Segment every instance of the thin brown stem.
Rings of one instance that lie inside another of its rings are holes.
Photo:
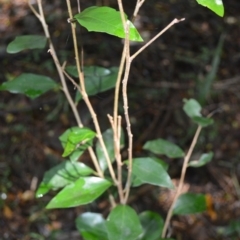
[[[113,116],[114,128],[118,127],[117,126],[118,111],[119,101],[119,96],[121,81],[122,73],[123,75],[124,66],[126,58],[126,52],[125,45],[124,45],[122,53],[121,60],[118,73],[117,79],[115,87],[114,102],[113,112]]]
[[[184,182],[185,177],[187,168],[188,167],[188,163],[192,154],[194,148],[196,144],[201,131],[202,127],[199,125],[197,129],[188,152],[185,157],[184,160],[182,168],[181,175],[178,187],[173,201],[167,215],[164,225],[162,233],[162,238],[165,238],[168,227],[170,223],[171,218],[173,213],[174,206],[176,202],[182,191],[182,189]]]
[[[114,181],[115,185],[119,184],[116,178],[110,158],[104,142],[103,139],[97,116],[91,104],[86,91],[85,86],[84,79],[84,75],[81,69],[79,57],[77,40],[75,23],[71,23],[71,25],[73,40],[75,54],[77,69],[79,77],[81,93],[83,99],[90,113],[93,120],[93,121],[97,135],[97,137],[101,146],[108,165],[108,168],[113,181]],[[73,16],[71,7],[70,0],[66,0],[67,2],[68,10],[70,19],[73,19]]]
[[[135,19],[141,7],[145,1],[146,0],[137,0],[136,6],[134,10],[133,17],[133,19]]]
[[[82,122],[79,115],[76,107],[67,87],[64,75],[61,69],[61,65],[60,64],[54,47],[51,40],[50,34],[48,28],[48,24],[47,26],[46,22],[42,6],[42,1],[40,0],[38,0],[38,3],[39,13],[37,12],[28,0],[28,4],[30,8],[41,23],[46,37],[48,39],[49,45],[49,51],[51,54],[53,58],[53,60],[57,69],[60,80],[62,85],[62,89],[66,97],[73,112],[75,118],[79,127],[83,127]]]
[[[144,50],[158,38],[165,32],[175,24],[185,20],[185,18],[183,18],[179,20],[177,19],[175,19],[169,24],[160,32],[148,42],[143,46],[135,53],[131,56],[132,61],[138,54],[139,54]]]
[[[124,202],[124,196],[122,184],[122,162],[120,150],[121,148],[121,116],[118,116],[117,126],[116,128],[114,124],[113,117],[109,115],[108,116],[109,120],[111,124],[113,132],[114,148],[115,157],[117,165],[117,174],[118,184],[117,186],[119,195],[120,203],[123,204]]]

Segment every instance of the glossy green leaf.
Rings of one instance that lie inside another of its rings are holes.
[[[170,158],[179,158],[184,156],[184,153],[182,149],[176,145],[168,141],[159,138],[159,139],[149,141],[144,144],[143,149],[150,151],[156,154],[162,154],[167,156]]]
[[[50,201],[46,207],[47,209],[58,208],[65,208],[74,207],[87,204],[92,202],[106,191],[112,184],[107,180],[101,178],[95,177],[82,177],[75,182],[68,185],[63,189]]]
[[[132,175],[132,185],[133,187],[137,187],[143,184],[145,184],[145,182],[140,178],[135,175]],[[168,164],[162,160],[154,157],[152,157],[150,158],[158,163],[156,164],[160,164],[163,168],[166,172],[168,168]]]
[[[134,209],[126,205],[119,205],[113,209],[110,213],[107,219],[106,224],[108,234],[108,238],[112,240],[114,239],[121,240],[132,240],[137,238],[142,232],[142,227],[138,217]]]
[[[174,204],[173,214],[177,215],[181,215],[192,214],[201,212],[206,211],[207,207],[206,203],[206,199],[205,195],[201,194],[185,193],[187,194],[182,194],[178,199],[175,205]]]
[[[23,50],[28,49],[40,49],[44,48],[47,42],[47,38],[45,36],[33,35],[25,35],[23,36],[17,36],[13,41],[8,44],[7,48],[7,52],[13,54],[13,53],[17,53]]]
[[[105,7],[99,7],[93,6],[95,7],[90,7],[86,9],[80,13],[74,16],[74,17],[78,22],[78,23],[84,27],[89,31],[102,32],[122,38],[125,38],[125,33],[121,18],[120,12],[112,8],[104,6]],[[137,30],[131,22],[129,21],[130,26],[129,27],[129,39],[132,41],[138,41],[142,42],[143,40]],[[127,19],[126,15],[125,14],[125,19]]]
[[[79,177],[84,176],[90,175],[94,171],[83,163],[79,162],[77,162],[73,163],[69,161],[65,161],[45,172],[44,177],[36,193],[36,197],[41,197],[45,194],[51,189],[56,190],[60,188],[62,188],[71,183],[75,182]]]
[[[60,141],[63,148],[65,148],[67,143],[69,134],[74,131],[78,131],[79,127],[75,126],[76,127],[72,127],[66,130],[59,138]]]
[[[172,189],[174,188],[174,186],[169,175],[163,167],[162,164],[153,159],[149,157],[141,158],[135,158],[133,159],[133,163],[132,170],[133,178],[136,176],[138,180],[142,183],[146,183],[150,184],[164,187]]]
[[[62,156],[64,157],[69,156],[69,155],[74,153],[74,151],[82,147],[84,148],[80,150],[85,150],[87,147],[91,145],[91,142],[90,141],[94,138],[96,134],[96,133],[91,130],[87,128],[74,127],[72,128],[67,130],[60,136],[60,140],[62,143],[64,147],[64,152]],[[89,142],[90,142],[90,144],[88,144]]]
[[[87,92],[89,96],[92,96],[97,94],[111,89],[115,87],[116,81],[117,80],[118,68],[116,67],[106,68],[94,66],[89,66],[91,67],[84,67],[84,75],[86,92]],[[68,66],[66,69],[67,72],[74,77],[78,77],[78,74],[76,66]],[[82,97],[78,90],[77,92],[75,101],[77,102],[82,99]]]
[[[93,146],[92,145],[93,138],[85,143],[83,143],[75,145],[77,148],[76,148],[70,153],[69,158],[72,162],[74,162],[78,161],[79,158],[89,146]],[[64,149],[65,149],[68,141],[68,137],[71,132],[75,132],[79,130],[79,127],[73,127],[68,129],[59,137],[59,139]],[[70,145],[71,147],[71,144]]]
[[[223,0],[197,0],[198,3],[203,6],[208,8],[214,12],[218,15],[222,17],[223,17],[224,13],[224,7],[222,1]]]
[[[12,93],[18,93],[23,94],[33,99],[54,88],[58,87],[58,83],[57,85],[51,78],[41,75],[32,74],[28,73],[23,73],[11,81],[5,82],[1,85],[0,86],[0,90],[6,90]]]
[[[199,160],[190,161],[188,165],[190,167],[196,167],[194,168],[200,167],[205,165],[212,160],[213,156],[213,152],[208,153],[202,154],[202,155]]]
[[[111,161],[112,163],[115,159],[114,146],[113,136],[113,132],[112,129],[108,129],[102,134],[103,138],[104,143],[105,141],[106,147]],[[96,150],[97,156],[100,166],[103,171],[107,169],[107,162],[104,153],[100,144],[99,139],[96,144]],[[124,133],[125,132],[121,131],[121,137],[120,144],[121,144],[120,148],[123,148],[124,146]]]
[[[86,212],[77,217],[76,222],[76,226],[81,235],[84,239],[85,240],[108,240],[108,239],[105,220],[102,215],[98,213]]]
[[[144,211],[146,212],[142,212],[139,216],[140,221],[143,229],[143,233],[136,239],[139,240],[159,240],[159,239],[161,235],[164,224],[164,222],[161,216],[158,214],[154,212],[148,211]]]
[[[80,157],[89,145],[87,143],[83,145],[80,145],[80,147],[74,150],[69,156],[70,161],[72,162],[76,162],[78,161]]]

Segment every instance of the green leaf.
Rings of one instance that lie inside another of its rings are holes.
[[[28,73],[23,73],[11,81],[5,82],[1,85],[0,86],[0,90],[6,90],[12,93],[19,93],[24,94],[32,99],[38,97],[44,93],[58,86],[51,78],[41,75],[32,74]]]
[[[164,226],[164,222],[161,216],[158,214],[154,212],[148,211],[144,211],[146,212],[142,212],[139,216],[140,221],[143,229],[143,233],[136,239],[139,240],[159,240],[160,235],[161,237],[163,226]]]
[[[89,129],[88,128],[72,127],[64,132],[59,138],[62,143],[64,147],[64,152],[62,156],[64,157],[69,156],[69,155],[74,153],[74,151],[78,149],[82,146],[83,146],[83,149],[80,150],[85,150],[86,148],[87,147],[91,145],[91,143],[87,145],[87,143],[88,143],[95,137],[96,133]],[[76,158],[76,156],[73,157]]]
[[[227,239],[230,239],[235,240],[239,239],[240,233],[240,220],[231,220],[231,221],[227,223],[229,224],[227,226],[217,227],[217,232],[218,236],[224,236],[226,240]],[[236,236],[236,238],[233,237]],[[224,239],[223,237],[222,239]],[[227,237],[229,238],[226,238]]]
[[[143,184],[145,184],[145,182],[140,179],[142,178],[138,178],[136,175],[132,175],[132,185],[133,187],[137,187]],[[162,166],[165,171],[169,170],[168,169],[168,164],[162,160],[154,157],[151,157],[152,161],[153,160]]]
[[[108,240],[105,220],[102,215],[98,213],[86,212],[77,217],[76,222],[76,226],[81,235],[84,239],[85,240],[100,240],[98,239],[104,240]]]
[[[157,162],[156,160],[149,157],[144,157],[146,158],[134,158],[133,161],[132,172],[134,177],[136,176],[139,182],[139,179],[141,183],[146,183],[150,184],[164,187],[172,189],[174,188],[174,186],[171,180],[171,179],[166,171],[163,167],[161,163]]]
[[[183,109],[184,111],[192,120],[193,121],[199,125],[203,127],[205,127],[214,123],[213,119],[209,118],[202,117],[201,111],[202,109],[199,103],[194,99],[188,99],[190,100],[184,99],[184,105]]]
[[[179,158],[184,156],[184,153],[182,149],[176,145],[168,141],[159,138],[159,139],[149,141],[144,144],[143,149],[150,151],[156,154],[163,154],[169,157],[170,158]]]
[[[116,81],[117,80],[118,68],[116,67],[106,68],[94,66],[89,66],[91,67],[84,67],[84,73],[85,85],[86,91],[89,96],[92,96],[97,94],[111,89],[115,87]],[[78,77],[78,74],[76,66],[68,66],[66,69],[67,72],[74,77]],[[75,101],[77,102],[81,100],[83,98],[82,97],[78,90],[77,92]]]
[[[222,1],[223,0],[197,0],[198,4],[202,5],[203,6],[208,8],[214,12],[218,15],[222,17],[223,17],[224,13],[224,7]]]
[[[92,146],[92,140],[91,140],[86,143],[78,145],[77,149],[74,150],[69,156],[69,157],[72,162],[76,162],[86,149],[90,146]],[[79,127],[74,127],[67,129],[59,138],[59,139],[64,149],[66,146],[68,141],[68,137],[71,132],[78,131]]]
[[[203,127],[209,126],[210,125],[214,123],[214,120],[210,118],[200,117],[193,117],[192,120],[199,125]]]
[[[115,9],[108,7],[99,7],[93,6],[95,7],[90,7],[86,9],[80,13],[74,16],[74,17],[78,22],[78,23],[84,27],[89,31],[102,32],[122,38],[125,38],[125,33],[121,18],[120,12],[115,10]],[[143,40],[137,30],[131,22],[129,21],[130,22],[129,31],[129,40],[142,42]],[[126,15],[125,14],[125,19],[127,19]]]
[[[175,205],[174,204],[173,214],[177,215],[181,215],[192,214],[201,212],[206,211],[207,207],[206,203],[206,199],[205,195],[201,194],[197,194],[187,193],[186,194],[182,194],[178,199]]]
[[[104,143],[105,141],[106,147],[111,161],[112,163],[115,159],[114,146],[113,136],[113,132],[111,128],[109,129],[107,129],[102,135]],[[105,155],[100,144],[99,139],[96,144],[96,152],[99,163],[102,170],[103,171],[107,169],[107,161],[105,157]],[[120,148],[123,148],[124,146],[124,133],[125,132],[121,131]]]
[[[194,168],[200,167],[205,165],[212,160],[213,156],[213,152],[208,153],[202,154],[202,155],[199,160],[191,161],[188,163],[188,167],[196,167]]]
[[[13,41],[8,44],[7,48],[7,52],[13,54],[13,53],[17,53],[23,50],[28,49],[42,49],[45,47],[47,40],[48,39],[44,36],[34,35],[26,35],[24,36],[17,36]]]
[[[71,183],[75,182],[78,178],[82,176],[86,176],[94,172],[94,171],[83,163],[77,162],[73,163],[69,161],[65,161],[45,172],[43,180],[40,185],[36,193],[36,197],[41,197],[45,194],[51,189],[56,190],[60,188],[62,188]]]
[[[65,208],[74,207],[87,204],[92,202],[106,191],[112,184],[112,183],[104,179],[96,177],[82,177],[75,182],[68,185],[63,189],[50,201],[46,207],[47,209],[58,208]]]
[[[132,240],[137,238],[142,232],[142,227],[138,217],[135,211],[130,207],[126,205],[119,205],[113,209],[107,219],[106,223],[108,235],[108,238],[112,240],[114,239],[119,240]]]
[[[184,99],[184,105],[183,109],[186,114],[191,118],[196,117],[202,117],[201,111],[202,109],[201,105],[194,99],[188,99],[190,100]]]

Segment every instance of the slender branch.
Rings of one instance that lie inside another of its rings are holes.
[[[121,82],[121,78],[123,73],[125,61],[126,59],[126,47],[124,43],[123,51],[122,53],[121,60],[118,73],[117,79],[115,87],[114,102],[113,112],[113,116],[114,128],[118,127],[117,126],[118,111],[119,97],[120,88]]]
[[[132,60],[139,54],[144,50],[158,38],[165,32],[175,24],[185,20],[185,18],[183,18],[179,20],[177,19],[175,19],[169,24],[160,32],[148,42],[143,46],[134,54],[131,57]]]
[[[117,165],[117,170],[118,184],[117,186],[119,195],[120,203],[123,204],[124,202],[124,196],[122,184],[122,162],[120,150],[121,148],[121,116],[118,116],[117,126],[116,128],[114,124],[113,117],[109,115],[108,116],[109,120],[111,124],[113,131],[114,149],[115,157]]]
[[[144,2],[146,1],[144,0],[138,0],[136,4],[136,5],[133,15],[133,21],[135,19],[139,11],[139,10]]]
[[[58,72],[62,86],[63,91],[70,105],[73,112],[75,118],[79,127],[83,127],[83,125],[76,107],[67,87],[63,69],[62,68],[59,61],[53,44],[52,43],[49,31],[48,32],[48,27],[46,23],[44,14],[42,6],[42,1],[38,0],[38,6],[40,14],[36,11],[30,3],[30,1],[28,1],[29,6],[30,8],[41,23],[44,30],[45,35],[48,39],[49,43],[49,51],[52,57]],[[91,147],[88,147],[88,150],[95,167],[100,177],[104,177],[103,173],[100,168],[95,154]]]
[[[124,205],[127,202],[130,191],[131,184],[132,166],[132,154],[133,140],[133,136],[131,130],[131,124],[128,109],[129,104],[128,106],[127,86],[128,81],[131,65],[130,50],[129,31],[129,21],[126,21],[125,30],[126,38],[125,36],[126,56],[126,64],[124,76],[122,83],[123,87],[122,88],[123,100],[124,116],[125,114],[127,132],[128,134],[128,162],[129,160],[128,169],[128,173],[126,185],[124,190],[125,194],[124,201]]]
[[[99,142],[101,146],[108,165],[109,171],[112,178],[116,186],[117,184],[118,186],[118,181],[117,181],[109,155],[104,142],[102,136],[101,130],[98,121],[97,116],[90,102],[85,88],[84,77],[83,73],[81,70],[80,62],[79,57],[77,41],[76,32],[76,28],[75,23],[71,23],[71,25],[73,40],[75,54],[77,69],[79,77],[80,84],[81,94],[90,113],[93,120],[93,121]],[[73,19],[72,8],[71,10],[70,0],[66,0],[67,2],[68,10],[70,19]]]
[[[187,168],[188,167],[188,163],[192,154],[194,148],[197,142],[199,136],[202,129],[203,128],[199,125],[197,129],[188,152],[185,157],[184,160],[179,183],[174,199],[168,212],[164,225],[162,233],[162,238],[165,238],[168,227],[170,223],[171,218],[173,213],[174,206],[176,202],[182,191],[182,189],[184,182],[185,177]]]
[[[43,11],[42,5],[42,1],[40,0],[38,0],[38,3],[39,13],[34,9],[29,0],[28,3],[28,4],[30,8],[41,23],[46,37],[48,39],[50,51],[48,52],[50,52],[52,56],[59,75],[62,86],[63,91],[68,101],[73,112],[75,118],[79,127],[83,127],[82,122],[78,113],[77,109],[71,96],[67,87],[64,75],[61,69],[61,67],[54,47],[52,43],[50,35]]]
[[[88,149],[88,150],[94,165],[100,177],[104,178],[104,174],[100,167],[99,163],[93,150],[90,146]],[[81,95],[82,93],[82,91],[79,85],[68,75],[64,69],[64,67],[62,70],[63,72],[66,76],[72,83],[77,89],[80,93]]]

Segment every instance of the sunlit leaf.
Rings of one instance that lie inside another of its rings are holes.
[[[106,191],[112,184],[112,183],[107,180],[101,178],[95,177],[82,177],[75,182],[68,185],[63,189],[50,201],[46,207],[47,209],[58,208],[65,208],[74,207],[87,204],[92,202]]]
[[[83,150],[85,150],[87,146],[86,144],[88,143],[95,137],[96,133],[89,129],[88,128],[72,127],[72,128],[65,131],[59,138],[62,143],[64,147],[64,150],[63,157],[69,156],[69,155],[74,153],[74,151],[78,149],[83,145],[84,145]],[[92,144],[90,143],[88,146],[89,146]]]
[[[201,212],[206,211],[207,207],[206,203],[206,199],[205,195],[201,194],[185,193],[187,194],[182,194],[178,199],[175,205],[174,204],[173,214],[177,215],[181,215],[192,214]]]
[[[23,94],[33,99],[54,88],[58,87],[58,83],[57,85],[51,78],[41,75],[39,75],[28,73],[23,73],[11,81],[5,82],[1,85],[0,86],[0,90],[6,90],[12,93]]]
[[[26,35],[22,36],[17,36],[13,41],[8,44],[7,48],[7,52],[10,53],[17,53],[23,50],[28,49],[41,49],[45,47],[47,40],[48,39],[44,36],[34,35]]]
[[[107,219],[106,223],[108,235],[108,238],[112,240],[114,239],[121,240],[132,240],[137,238],[142,232],[142,227],[138,217],[135,211],[130,207],[126,205],[119,205],[112,210],[111,210],[110,214]]]
[[[150,151],[156,154],[162,154],[167,156],[170,158],[179,158],[184,156],[184,153],[182,149],[176,145],[168,141],[159,138],[159,139],[152,140],[145,143],[143,147],[143,149]]]
[[[122,38],[125,38],[125,33],[121,18],[120,12],[112,8],[104,6],[105,7],[99,7],[93,6],[95,7],[90,7],[86,9],[80,13],[74,16],[74,17],[78,22],[78,23],[84,27],[89,31],[102,32]],[[143,41],[143,40],[137,30],[131,22],[129,21],[130,26],[129,27],[129,39],[132,41]],[[127,19],[126,15],[125,14],[125,19]]]
[[[197,1],[199,4],[208,8],[214,12],[218,15],[222,17],[223,17],[224,13],[224,8],[222,0],[197,0]]]

